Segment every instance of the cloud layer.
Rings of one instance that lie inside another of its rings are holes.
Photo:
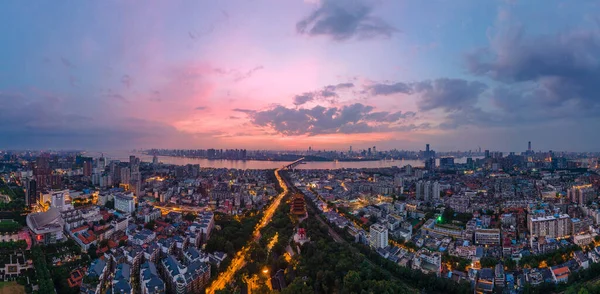
[[[335,102],[335,98],[339,96],[338,95],[337,91],[351,88],[355,87],[353,83],[342,83],[335,85],[329,85],[320,90],[311,92],[307,92],[294,96],[293,100],[293,104],[299,106],[304,104],[310,102],[317,100],[324,101]]]
[[[393,113],[384,111],[376,112],[372,106],[357,103],[346,106],[325,108],[327,107],[317,106],[310,108],[291,109],[280,105],[270,109],[249,113],[250,118],[252,123],[257,126],[270,128],[283,135],[290,136],[305,135],[342,134],[367,133],[377,131],[389,131],[394,130],[394,125],[411,118],[415,116],[415,112],[395,112]]]
[[[322,0],[320,6],[311,14],[297,23],[296,28],[298,33],[313,36],[327,36],[337,41],[341,41],[356,37],[360,39],[368,39],[378,37],[391,37],[397,30],[381,19],[372,15],[373,6],[369,1],[355,0]]]

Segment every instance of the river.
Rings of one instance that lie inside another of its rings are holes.
[[[203,158],[192,158],[165,156],[158,156],[159,162],[166,164],[182,165],[193,164],[198,164],[202,167],[224,168],[235,169],[274,169],[282,167],[286,162],[282,161],[237,160],[211,160]],[[353,161],[335,162],[331,161],[323,162],[307,162],[296,167],[299,169],[331,169],[354,168],[380,168],[397,166],[402,167],[406,165],[410,165],[414,167],[423,167],[425,162],[418,160],[376,160],[374,161]],[[151,162],[153,156],[142,153],[138,151],[120,151],[108,151],[104,152],[94,151],[85,152],[87,156],[99,157],[102,153],[107,159],[114,160],[129,161],[129,155],[135,155],[145,162]],[[466,163],[467,157],[455,158],[455,163]],[[439,165],[439,158],[436,163]],[[479,157],[472,157],[474,159]]]

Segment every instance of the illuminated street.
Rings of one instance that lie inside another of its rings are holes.
[[[217,290],[223,289],[232,279],[236,272],[240,270],[246,263],[246,259],[249,249],[249,245],[246,245],[239,251],[236,254],[227,270],[220,274],[206,290],[206,293],[213,293]],[[280,186],[283,190],[273,201],[264,212],[264,214],[261,220],[255,228],[253,234],[254,238],[249,242],[254,242],[260,238],[260,230],[266,226],[271,220],[274,213],[284,197],[288,192],[288,188],[285,182],[279,174],[280,169],[275,170],[275,174]]]

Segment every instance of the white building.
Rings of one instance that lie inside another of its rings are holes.
[[[384,226],[379,224],[375,224],[370,227],[370,246],[376,248],[384,248],[389,245],[388,244],[388,229]]]
[[[64,238],[63,233],[64,221],[59,210],[56,208],[50,208],[47,212],[31,213],[26,216],[26,222],[33,235],[35,243],[41,243],[45,244],[56,243],[60,241]]]
[[[115,209],[122,212],[131,213],[135,210],[135,200],[132,194],[130,193],[128,194],[119,194],[115,195],[114,200],[115,198]]]
[[[62,211],[65,205],[65,193],[61,191],[57,192],[52,193],[51,198],[51,207],[54,207]]]

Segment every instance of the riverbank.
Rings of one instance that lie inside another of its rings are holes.
[[[295,160],[284,161],[252,160],[233,160],[213,159],[166,156],[157,156],[160,163],[167,164],[180,165],[197,164],[201,167],[214,168],[243,169],[277,169]],[[414,167],[424,167],[424,162],[420,160],[402,159],[398,160],[338,161],[311,161],[296,166],[296,169],[359,169],[363,168],[370,169],[396,167],[402,167],[406,165],[410,165]],[[109,160],[118,160],[128,162],[130,155],[138,156],[144,162],[153,162],[153,156],[141,152],[121,151],[114,151],[112,152],[87,152],[85,156],[99,157],[102,155]],[[459,164],[466,163],[466,158],[455,158],[455,163]],[[475,159],[480,157],[472,157]]]

